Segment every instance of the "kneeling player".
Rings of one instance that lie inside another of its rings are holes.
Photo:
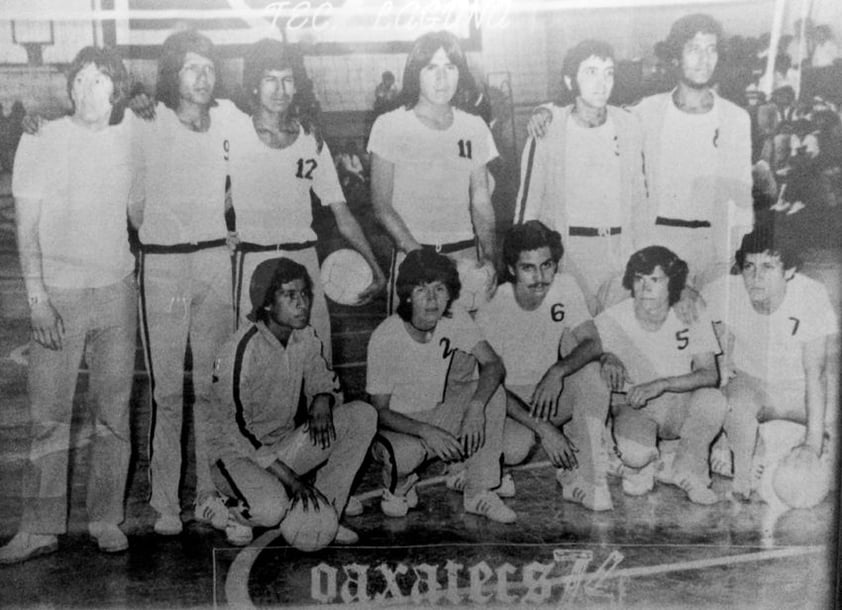
[[[611,390],[625,394],[623,398],[613,404],[614,434],[623,464],[623,491],[630,495],[643,495],[653,489],[656,460],[659,456],[656,440],[680,438],[674,461],[668,472],[662,472],[659,480],[680,486],[694,503],[711,504],[719,500],[709,486],[708,459],[710,444],[721,429],[726,409],[724,398],[716,388],[718,377],[715,358],[719,348],[710,322],[703,316],[694,324],[688,326],[678,319],[672,307],[678,300],[687,278],[687,265],[671,251],[661,246],[650,246],[633,254],[627,264],[622,284],[632,292],[632,297],[606,310],[595,319],[605,353],[602,357],[602,375]]]
[[[209,440],[214,480],[220,492],[229,498],[230,515],[226,533],[231,544],[247,544],[251,539],[251,526],[272,527],[278,524],[291,506],[301,501],[304,507],[314,511],[322,501],[331,503],[340,517],[347,502],[352,481],[364,459],[376,429],[377,414],[370,405],[357,401],[343,404],[338,380],[323,358],[322,345],[309,323],[313,284],[304,266],[285,258],[268,260],[258,266],[251,279],[252,324],[239,330],[223,348],[214,368]],[[308,405],[306,422],[296,428],[294,421],[302,389]],[[335,543],[353,544],[359,538],[354,532],[340,524]],[[315,488],[300,478],[316,468]]]
[[[455,265],[450,259],[429,249],[418,249],[410,252],[399,266],[396,289],[399,300],[398,311],[380,324],[372,335],[368,348],[367,389],[379,414],[379,430],[374,446],[375,459],[383,464],[385,488],[381,507],[387,516],[402,516],[419,501],[413,486],[418,477],[413,473],[426,459],[437,458],[451,462],[465,461],[464,507],[467,512],[483,515],[494,521],[509,523],[516,520],[516,515],[492,490],[500,486],[500,461],[505,413],[505,395],[501,384],[504,374],[502,362],[482,336],[478,326],[461,308],[450,306],[458,298],[461,285]],[[453,360],[458,350],[472,354],[480,364],[478,381],[459,382],[449,379]]]
[[[771,228],[758,229],[745,236],[735,258],[743,276],[727,276],[713,283],[704,291],[725,352],[729,380],[724,390],[729,405],[725,428],[733,455],[733,495],[745,501],[761,481],[759,475],[773,460],[782,456],[796,445],[797,459],[807,467],[820,457],[831,457],[823,436],[834,427],[826,426],[825,415],[833,416],[835,383],[827,383],[837,364],[829,365],[827,355],[830,350],[831,336],[838,333],[838,323],[825,288],[822,284],[796,272],[798,257],[785,243],[776,243]],[[787,442],[780,438],[767,440],[763,454],[759,446],[755,453],[758,436],[758,423],[772,420],[787,420],[804,425],[799,434]],[[753,454],[756,468],[752,468]]]
[[[565,499],[580,503],[592,510],[610,510],[613,506],[605,477],[605,468],[598,456],[609,403],[609,391],[599,378],[599,365],[595,361],[601,354],[599,336],[576,280],[566,273],[556,274],[563,251],[560,234],[535,220],[515,226],[507,233],[503,248],[504,263],[512,281],[499,287],[492,301],[479,310],[477,320],[490,344],[502,358],[506,369],[507,413],[504,435],[504,459],[508,464],[518,463],[526,457],[537,435],[551,462],[559,469],[556,475]],[[571,421],[570,440],[559,428]]]

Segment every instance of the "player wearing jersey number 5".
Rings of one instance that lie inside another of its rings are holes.
[[[680,439],[675,459],[670,468],[660,473],[659,481],[680,486],[694,503],[711,504],[719,500],[709,486],[708,461],[710,445],[721,429],[726,409],[722,394],[716,388],[718,377],[715,356],[720,351],[710,322],[703,314],[695,324],[687,325],[678,318],[672,308],[684,288],[688,270],[686,263],[669,250],[660,246],[650,246],[633,254],[626,267],[623,285],[632,292],[632,297],[606,310],[595,319],[604,352],[601,359],[603,378],[613,392],[625,392],[625,399],[613,403],[614,433],[623,464],[623,491],[631,495],[643,495],[653,488],[659,439]]]

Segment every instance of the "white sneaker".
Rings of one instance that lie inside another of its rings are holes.
[[[501,482],[499,486],[491,490],[502,498],[513,498],[516,494],[516,490],[514,481],[511,475],[507,473],[501,477]],[[464,492],[465,486],[465,469],[460,470],[460,471],[448,476],[445,481],[446,487],[451,490],[460,492]]]
[[[622,488],[624,493],[633,496],[641,496],[650,492],[654,487],[654,482],[655,462],[651,462],[644,467],[639,469],[626,466],[624,468],[622,478]]]
[[[476,495],[471,498],[463,498],[463,505],[466,512],[484,516],[493,521],[501,523],[513,523],[517,520],[517,516],[515,512],[503,503],[499,496],[489,490]]]
[[[410,507],[407,496],[403,495],[397,495],[393,494],[388,490],[384,488],[380,504],[382,512],[389,517],[399,518],[406,516]],[[416,496],[416,505],[417,503],[417,494]]]
[[[361,501],[354,496],[350,496],[347,503],[344,511],[344,515],[349,516],[357,516],[362,515],[364,511],[364,507]]]
[[[194,516],[196,520],[202,523],[209,524],[216,529],[222,530],[227,527],[229,510],[220,496],[213,494],[205,497],[201,503],[197,503],[194,510]]]
[[[58,547],[58,541],[56,535],[42,535],[25,532],[18,532],[9,542],[0,549],[0,564],[9,564],[22,562],[36,557],[57,551]]]
[[[161,514],[155,522],[153,528],[156,534],[167,536],[172,536],[179,535],[183,530],[183,525],[179,515]]]
[[[683,490],[687,495],[691,502],[703,505],[711,505],[719,502],[719,498],[716,493],[695,476],[685,475],[680,477],[676,477],[674,484]]]
[[[352,545],[359,542],[359,535],[349,528],[340,524],[333,542],[339,545]]]
[[[727,478],[733,478],[734,474],[733,469],[733,456],[727,440],[727,435],[723,432],[712,446],[710,452],[709,464],[711,472]]]
[[[124,551],[128,549],[128,539],[116,524],[101,522],[91,522],[88,526],[89,533],[97,542],[99,549],[104,552],[111,553],[115,553]]]
[[[229,517],[224,529],[228,543],[234,546],[245,546],[251,543],[253,536],[252,528],[237,521],[233,517]]]
[[[614,509],[609,487],[605,481],[600,485],[589,483],[574,470],[557,469],[556,480],[562,488],[562,495],[565,500],[578,503],[592,511],[606,511]]]

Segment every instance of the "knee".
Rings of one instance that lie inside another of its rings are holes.
[[[286,514],[289,506],[289,502],[286,494],[280,486],[276,487],[262,489],[262,494],[258,498],[252,499],[248,508],[248,513],[243,515],[253,526],[264,527],[274,527],[278,525]]]
[[[629,439],[617,436],[617,446],[622,462],[626,465],[633,468],[643,468],[658,457],[658,451],[656,447],[645,445]]]
[[[377,430],[378,416],[376,409],[367,403],[360,401],[355,401],[345,404],[334,413],[335,426],[342,429],[346,433],[351,432],[357,438],[365,438],[366,442],[370,442]]]
[[[503,448],[503,459],[505,465],[515,465],[524,461],[533,447],[535,440],[534,433],[523,425],[507,417],[504,425]]]

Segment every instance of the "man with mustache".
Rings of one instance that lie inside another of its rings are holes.
[[[611,510],[613,506],[606,480],[604,461],[599,458],[603,430],[609,403],[609,391],[600,378],[597,360],[601,353],[601,342],[581,291],[572,275],[557,272],[564,251],[559,233],[534,220],[511,227],[504,240],[503,257],[510,281],[500,286],[491,302],[480,309],[476,319],[491,346],[501,357],[506,367],[507,418],[504,433],[504,461],[510,465],[522,461],[531,448],[537,435],[550,460],[558,469],[556,476],[566,500],[579,503],[592,510]],[[570,439],[560,428],[569,422]]]
[[[719,96],[715,89],[715,73],[723,40],[722,26],[707,14],[694,14],[680,18],[674,23],[666,40],[666,47],[678,72],[679,82],[672,91],[644,98],[633,110],[642,122],[647,186],[649,195],[641,239],[641,244],[660,244],[672,250],[690,266],[688,284],[698,290],[706,283],[728,272],[736,247],[753,226],[750,119],[746,111]]]

